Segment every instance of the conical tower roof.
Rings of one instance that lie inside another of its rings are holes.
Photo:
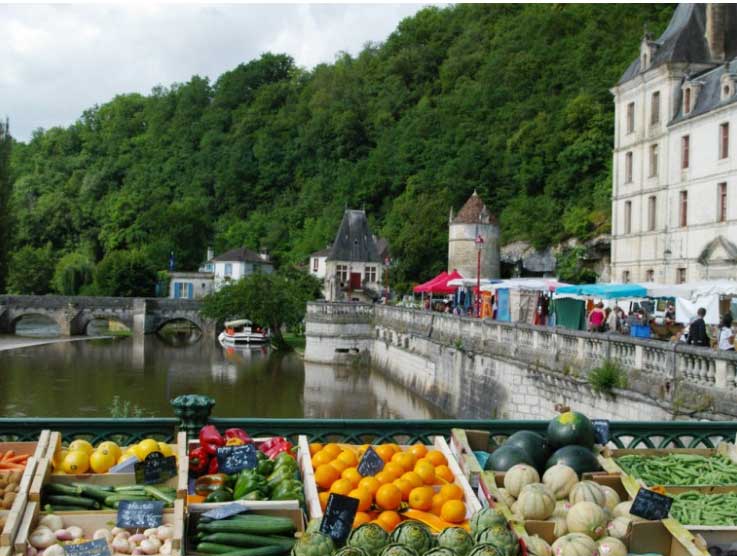
[[[496,223],[496,219],[494,215],[490,214],[484,203],[478,195],[475,189],[473,193],[460,210],[451,221],[451,224],[487,224]]]

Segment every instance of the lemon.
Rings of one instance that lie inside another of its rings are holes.
[[[91,443],[83,439],[76,439],[70,443],[68,449],[70,452],[79,450],[84,452],[90,455],[94,452],[94,448]]]
[[[81,474],[86,473],[89,468],[89,455],[86,451],[78,450],[70,450],[63,459],[61,463],[61,467],[65,474]]]
[[[120,457],[117,461],[117,464],[120,464],[126,461],[132,457],[136,457],[136,459],[138,459],[136,455],[129,451],[125,451]]]
[[[62,449],[56,451],[52,459],[52,466],[55,471],[61,471],[62,462],[68,453],[69,451],[66,449]]]
[[[170,445],[166,443],[162,442],[158,442],[159,450],[165,457],[168,457],[174,455],[173,451]]]
[[[122,451],[118,445],[114,442],[110,441],[104,441],[97,446],[97,450],[103,449],[108,451],[114,456],[116,460],[122,455]]]
[[[107,473],[110,468],[116,463],[116,458],[111,452],[104,448],[93,451],[95,452],[89,457],[89,465],[93,472],[98,473]]]
[[[136,444],[135,450],[137,455],[143,460],[151,453],[160,451],[159,443],[155,439],[148,438]]]

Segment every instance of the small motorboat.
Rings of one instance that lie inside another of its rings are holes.
[[[249,320],[243,318],[238,320],[228,321],[224,323],[225,330],[221,332],[218,338],[221,344],[226,345],[253,344],[269,342],[270,338],[268,330],[255,325]]]

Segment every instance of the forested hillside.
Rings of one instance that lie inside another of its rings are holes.
[[[109,278],[122,268],[151,281],[155,270],[166,268],[170,250],[175,250],[177,269],[196,269],[210,243],[218,252],[234,246],[265,247],[281,263],[300,262],[332,240],[344,207],[366,208],[375,230],[389,239],[397,266],[392,279],[402,282],[427,278],[446,264],[448,208],[458,208],[475,187],[501,220],[503,242],[526,238],[539,247],[569,237],[585,238],[608,230],[613,107],[609,90],[638,51],[644,23],[656,34],[663,29],[674,8],[668,5],[460,5],[442,9],[430,7],[403,21],[385,43],[367,45],[357,57],[338,55],[335,62],[305,71],[284,54],[266,54],[220,76],[214,83],[196,75],[187,83],[155,88],[149,95],[123,94],[83,113],[74,125],[36,133],[28,144],[14,144],[11,167],[13,231],[9,288],[40,293],[53,289],[118,294],[121,286]]]

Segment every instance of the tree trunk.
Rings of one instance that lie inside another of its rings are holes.
[[[282,334],[281,330],[281,326],[272,326],[271,331],[271,340],[272,344],[276,350],[280,352],[294,351],[291,345],[287,343]]]

